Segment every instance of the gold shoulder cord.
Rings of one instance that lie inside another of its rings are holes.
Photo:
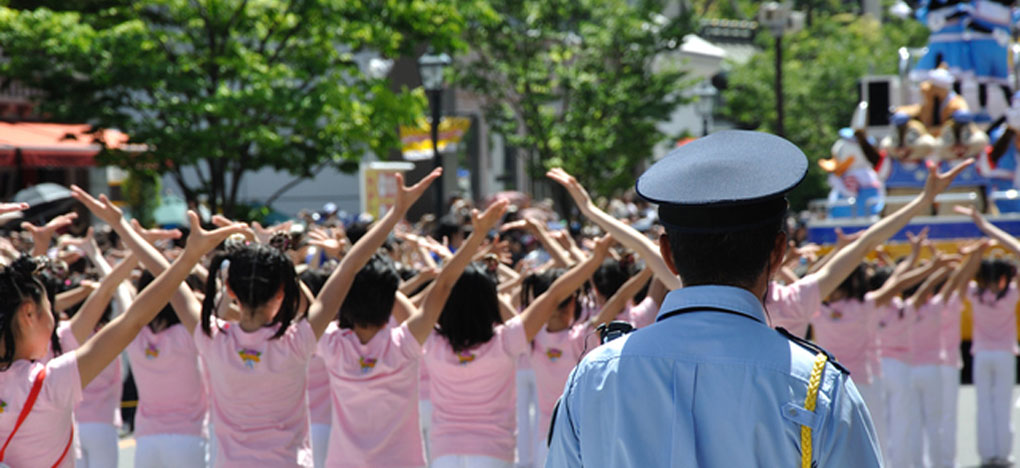
[[[817,396],[820,387],[821,379],[828,358],[823,352],[816,355],[810,378],[804,406],[807,411],[814,412],[816,408]],[[812,429],[808,426],[802,425],[801,430],[801,438],[802,468],[811,468],[813,455],[812,450]]]

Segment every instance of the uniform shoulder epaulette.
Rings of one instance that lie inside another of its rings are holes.
[[[776,329],[781,335],[805,349],[814,354],[823,354],[828,357],[828,362],[845,374],[850,375],[850,371],[837,361],[834,355],[815,343],[795,335],[791,333],[783,327],[777,327]]]

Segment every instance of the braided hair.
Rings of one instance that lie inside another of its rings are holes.
[[[0,271],[0,339],[2,339],[2,348],[0,348],[0,371],[6,371],[13,362],[16,353],[15,342],[14,319],[20,306],[28,299],[38,304],[47,293],[47,289],[35,274],[40,266],[40,262],[31,257],[23,255],[14,261],[11,265],[4,267]],[[59,351],[54,326],[54,331],[51,337],[55,352]]]
[[[242,239],[232,238],[225,243],[225,249],[215,256],[210,265],[210,273],[206,285],[201,317],[202,330],[207,336],[211,336],[212,316],[218,305],[216,301],[218,284],[221,270],[226,270],[226,283],[234,293],[242,306],[252,309],[256,309],[270,301],[282,287],[284,295],[280,308],[271,321],[270,325],[280,324],[279,330],[270,338],[275,339],[284,335],[287,329],[297,316],[299,303],[299,282],[293,263],[283,251],[273,245],[284,246],[274,236],[269,245],[247,242]]]

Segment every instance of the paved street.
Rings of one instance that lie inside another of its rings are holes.
[[[976,430],[975,426],[976,414],[976,404],[973,386],[967,385],[961,388],[958,410],[958,461],[961,467],[969,468],[978,466],[979,459],[976,450]],[[120,441],[120,468],[133,468],[134,442],[133,438],[127,438]],[[1013,412],[1014,425],[1020,422],[1020,410],[1014,405]],[[1020,454],[1020,438],[1014,437],[1014,455]],[[1020,395],[1020,389],[1014,391],[1014,396]]]

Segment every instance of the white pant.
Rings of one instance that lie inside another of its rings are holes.
[[[882,366],[883,382],[887,405],[887,411],[886,418],[889,436],[884,447],[886,466],[893,467],[909,467],[911,458],[910,443],[910,433],[916,428],[912,419],[912,400],[909,392],[911,377],[911,370],[909,365],[897,359],[883,358],[881,362]]]
[[[955,468],[956,462],[957,428],[958,397],[960,381],[960,370],[955,366],[940,366],[940,373],[942,384],[942,422],[940,426],[940,437],[939,441],[941,456],[936,465],[942,468]]]
[[[137,437],[134,464],[134,468],[167,468],[190,467],[204,467],[206,462],[206,439],[198,436],[175,434],[157,434]]]
[[[866,405],[871,416],[876,433],[876,437],[878,441],[884,441],[887,435],[887,428],[886,403],[883,394],[884,387],[881,378],[874,378],[871,384],[855,383],[855,384]],[[880,442],[880,448],[885,444]]]
[[[942,381],[940,365],[922,365],[911,367],[911,384],[908,392],[914,403],[911,409],[915,429],[911,433],[911,440],[912,466],[932,467],[941,457],[939,428],[942,423]]]
[[[331,427],[327,424],[311,424],[310,429],[311,442],[313,451],[314,468],[324,468],[327,455],[327,451]]]
[[[430,468],[512,468],[514,463],[492,457],[477,455],[446,455],[438,458],[431,463]]]
[[[517,416],[517,468],[529,468],[533,466],[535,461],[533,447],[538,417],[537,394],[534,371],[530,369],[519,369],[516,374]]]
[[[111,424],[99,423],[78,423],[78,430],[79,438],[81,445],[81,458],[76,460],[76,468],[116,468],[118,464],[118,435],[117,428]]]
[[[978,454],[983,462],[995,457],[1008,458],[1011,453],[1013,437],[1013,428],[1011,423],[1012,405],[1012,394],[1015,378],[1015,357],[1012,353],[1004,351],[977,351],[974,356],[974,364],[973,377],[977,402],[977,432]]]
[[[433,411],[433,407],[430,400],[419,400],[419,422],[421,433],[425,460],[430,460],[431,456],[430,441],[429,437],[431,425],[431,419]]]

